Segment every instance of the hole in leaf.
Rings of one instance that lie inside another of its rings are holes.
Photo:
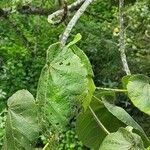
[[[70,66],[70,62],[66,64],[66,66]]]
[[[60,62],[59,65],[63,65],[63,62]]]

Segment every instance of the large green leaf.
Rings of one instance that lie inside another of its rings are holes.
[[[131,132],[124,128],[120,128],[117,132],[113,133],[112,133],[108,135],[107,136],[102,143],[99,149],[100,150],[145,150],[144,145],[143,147],[143,143],[140,136],[136,134]]]
[[[134,75],[130,77],[128,81],[127,87],[128,93],[129,98],[130,98],[134,105],[142,111],[150,115],[150,80],[147,76],[143,75]]]
[[[116,106],[115,105],[111,103],[107,100],[103,98],[102,97],[103,101],[103,102],[105,106],[108,110],[110,113],[111,113],[121,121],[126,124],[126,125],[131,126],[135,129],[141,132],[142,135],[143,133],[143,135],[147,140],[148,142],[149,140],[147,136],[141,126],[127,113],[123,108]]]
[[[79,138],[86,146],[90,148],[94,148],[94,150],[98,150],[100,146],[101,143],[106,136],[106,134],[101,128],[98,124],[96,120],[94,118],[90,110],[88,108],[86,112],[83,111],[79,116],[78,116],[76,124],[76,128],[77,134]],[[108,131],[113,132],[117,131],[119,127],[125,126],[125,125],[110,113],[105,107],[102,102],[99,101],[93,98],[90,105],[99,119],[107,129]]]
[[[6,132],[4,144],[3,149],[6,150],[32,150],[32,143],[38,136],[39,129],[38,128],[37,109],[34,98],[31,93],[30,93],[26,90],[21,90],[19,91],[18,91],[9,98],[7,103],[8,107],[8,111],[6,123]]]
[[[94,83],[93,82],[92,77],[87,68],[91,67],[86,55],[80,57],[80,56],[76,54],[72,44],[70,47],[65,47],[62,49],[60,43],[56,43],[52,45],[51,45],[47,52],[47,60],[46,64],[43,69],[39,80],[37,95],[37,100],[39,104],[40,107],[39,107],[41,114],[40,116],[43,116],[43,112],[45,114],[43,119],[43,117],[40,118],[41,121],[47,120],[50,124],[52,124],[54,128],[59,129],[57,130],[65,129],[66,125],[68,125],[70,119],[77,113],[80,106],[85,103],[85,108],[87,107],[90,102],[90,100],[95,89]],[[77,48],[78,52],[81,50]],[[82,61],[85,60],[87,61]]]

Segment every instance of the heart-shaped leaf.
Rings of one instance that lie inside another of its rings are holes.
[[[142,111],[150,115],[150,81],[149,77],[148,77],[144,75],[138,74],[140,75],[134,75],[129,78],[127,86],[128,94],[129,98],[130,98],[134,105]]]
[[[47,59],[46,64],[41,73],[38,86],[37,96],[37,100],[39,104],[39,109],[41,113],[40,117],[40,121],[45,120],[49,123],[56,129],[59,131],[64,130],[68,124],[70,119],[75,116],[78,112],[79,106],[80,108],[82,104],[86,110],[90,102],[93,93],[95,88],[92,78],[93,74],[91,73],[92,71],[90,63],[86,56],[77,46],[73,45],[67,46],[62,48],[60,43],[56,43],[51,45],[47,52]],[[44,118],[42,117],[44,113]]]
[[[90,148],[94,148],[94,150],[98,150],[100,146],[101,143],[106,136],[107,135],[99,125],[93,116],[90,110],[91,109],[87,109],[87,110],[85,113],[84,111],[78,116],[76,124],[76,128],[77,134],[79,138],[86,146]],[[99,119],[103,124],[109,132],[115,132],[120,127],[125,126],[125,125],[110,113],[105,107],[102,102],[99,101],[94,98],[93,98],[90,105],[93,110]]]
[[[108,135],[107,136],[102,143],[99,149],[100,150],[145,150],[145,148],[144,148],[142,140],[140,136],[136,134],[131,132],[124,128],[120,128],[117,132],[113,133],[112,133]]]
[[[5,130],[6,128],[6,132],[3,149],[6,150],[17,150],[19,149],[32,150],[33,148],[32,142],[38,137],[38,133],[39,131],[38,126],[37,109],[34,98],[31,93],[30,93],[26,90],[22,90],[18,91],[9,98],[7,103],[8,107],[8,112],[6,121],[6,125]]]

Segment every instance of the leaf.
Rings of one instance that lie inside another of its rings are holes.
[[[79,32],[76,36],[75,34],[74,40],[70,42],[67,46],[68,47],[69,47],[76,44],[77,42],[81,40],[82,37],[80,33]]]
[[[39,81],[37,93],[37,98],[36,98],[39,104],[39,109],[41,113],[40,121],[45,121],[52,125],[53,127],[59,131],[65,130],[66,126],[68,125],[71,118],[75,116],[78,112],[78,110],[81,106],[81,104],[86,103],[85,101],[89,102],[95,89],[94,82],[93,84],[92,76],[89,75],[87,68],[90,63],[86,60],[87,62],[86,63],[72,50],[72,46],[68,47],[64,47],[62,50],[60,43],[56,43],[52,45],[51,45],[47,52],[47,59],[46,64],[41,73],[41,75]],[[45,114],[43,118],[42,120],[42,116],[43,112]],[[85,55],[84,55],[83,59],[87,59]],[[86,108],[88,104],[84,104]]]
[[[131,75],[127,75],[122,78],[123,88],[125,88],[126,90],[128,82],[130,77],[131,77]]]
[[[149,77],[148,77],[144,75],[140,74],[138,75],[134,75],[131,77],[130,77],[127,85],[128,95],[131,100],[135,106],[141,110],[142,111],[150,115],[150,81]]]
[[[100,150],[145,150],[145,148],[144,148],[142,140],[140,136],[136,134],[131,132],[124,128],[120,128],[117,132],[113,133],[112,133],[108,135],[107,136],[102,143],[99,149]]]
[[[109,91],[99,90],[101,91],[97,91],[94,93],[95,95],[99,100],[100,102],[103,98],[105,99],[108,98],[106,99],[111,99],[111,102],[114,103],[115,103],[116,97],[116,93],[113,91]]]
[[[93,94],[95,90],[95,85],[92,79],[90,78],[88,78],[88,87],[87,85],[88,89],[88,93],[87,91],[84,96],[82,105],[84,109],[85,112],[90,104]]]
[[[71,45],[69,48],[79,57],[86,68],[88,72],[88,75],[92,77],[94,76],[94,75],[91,64],[88,58],[84,52],[78,47],[75,45]]]
[[[94,148],[94,150],[98,150],[103,140],[106,136],[106,134],[101,128],[98,124],[96,120],[94,118],[89,109],[88,108],[86,112],[83,111],[79,116],[78,116],[76,124],[76,130],[78,137],[83,143],[85,145],[90,148]],[[99,101],[94,98],[93,98],[90,105],[99,119],[103,124],[109,132],[115,132],[120,127],[125,126],[124,124],[115,117],[109,112],[108,111],[105,107],[102,102]]]
[[[150,150],[150,145],[149,147],[145,150]]]
[[[103,98],[102,97],[103,101],[103,102],[105,106],[108,110],[110,113],[111,113],[121,121],[125,124],[132,127],[137,130],[141,132],[142,135],[143,133],[143,135],[147,140],[148,142],[149,140],[147,136],[141,126],[127,113],[123,108],[116,106],[115,105],[110,103],[109,101]]]
[[[19,90],[9,98],[7,103],[8,107],[8,112],[6,122],[6,132],[4,144],[3,149],[6,150],[18,150],[23,149],[28,150],[32,150],[32,143],[38,136],[39,131],[38,127],[37,114],[37,110],[34,98],[31,93],[30,93],[26,90]]]
[[[82,104],[84,108],[84,110],[86,110],[90,103],[94,92],[96,87],[95,86],[95,85],[92,78],[94,75],[92,68],[92,67],[88,58],[82,50],[75,45],[73,45],[69,47],[81,60],[85,68],[87,69],[88,75],[87,74],[88,78],[87,76],[88,82],[88,87],[87,85],[88,91],[85,91],[85,94],[83,96],[83,104]]]

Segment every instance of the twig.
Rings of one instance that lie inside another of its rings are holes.
[[[40,7],[37,7],[28,5],[24,5],[22,6],[18,6],[16,7],[16,11],[21,14],[34,15],[44,16],[48,16],[49,14],[54,12],[55,10],[53,8],[49,9],[44,8]],[[10,7],[8,8],[0,8],[0,17],[5,17],[7,14],[7,16],[11,14],[12,12],[12,8]]]
[[[69,12],[74,10],[82,4],[85,0],[77,0],[77,1],[68,6],[67,9]],[[62,10],[59,10],[55,12],[48,16],[48,22],[52,23],[53,18],[55,18],[62,15],[64,11],[64,9],[60,9]],[[57,22],[57,21],[56,20],[56,22]]]
[[[49,143],[47,143],[42,150],[46,150],[49,145]]]
[[[99,99],[99,98],[94,95],[93,94],[93,98],[94,98],[101,103],[103,102]]]
[[[127,90],[125,89],[116,89],[106,88],[96,87],[96,89],[101,90],[109,91],[120,92],[127,92]]]
[[[125,45],[125,41],[124,26],[124,21],[123,12],[124,4],[124,0],[119,0],[119,17],[120,27],[120,31],[119,46],[120,46],[119,49],[121,55],[121,59],[123,64],[124,71],[125,71],[127,75],[130,75],[131,73],[129,69],[126,56],[125,51],[125,47],[126,49]]]
[[[63,14],[64,10],[65,9],[57,10],[57,12],[54,8],[45,8],[33,6],[28,5],[24,5],[22,6],[18,5],[16,8],[16,11],[20,13],[20,14],[35,15],[44,16],[48,16],[50,14],[55,14],[54,10],[55,11],[56,11],[56,13],[58,16],[62,14]],[[82,5],[82,3],[86,0],[78,0],[72,4],[68,6],[68,11],[72,12],[73,11],[75,10]],[[12,10],[11,6],[10,8],[0,8],[0,18],[3,17],[5,17],[11,14]]]
[[[89,106],[89,108],[94,118],[103,131],[107,134],[111,134],[110,133],[101,122],[97,116],[96,115],[92,108]]]
[[[86,0],[78,10],[75,14],[71,20],[68,24],[62,36],[60,41],[61,41],[63,47],[65,45],[68,38],[73,27],[74,27],[78,20],[84,12],[88,6],[92,3],[93,0]]]
[[[40,7],[38,7],[27,5],[22,5],[24,6],[19,6],[15,9],[20,13],[22,14],[35,15],[41,15],[44,16],[42,15],[46,16],[54,11],[54,8],[48,9]]]

